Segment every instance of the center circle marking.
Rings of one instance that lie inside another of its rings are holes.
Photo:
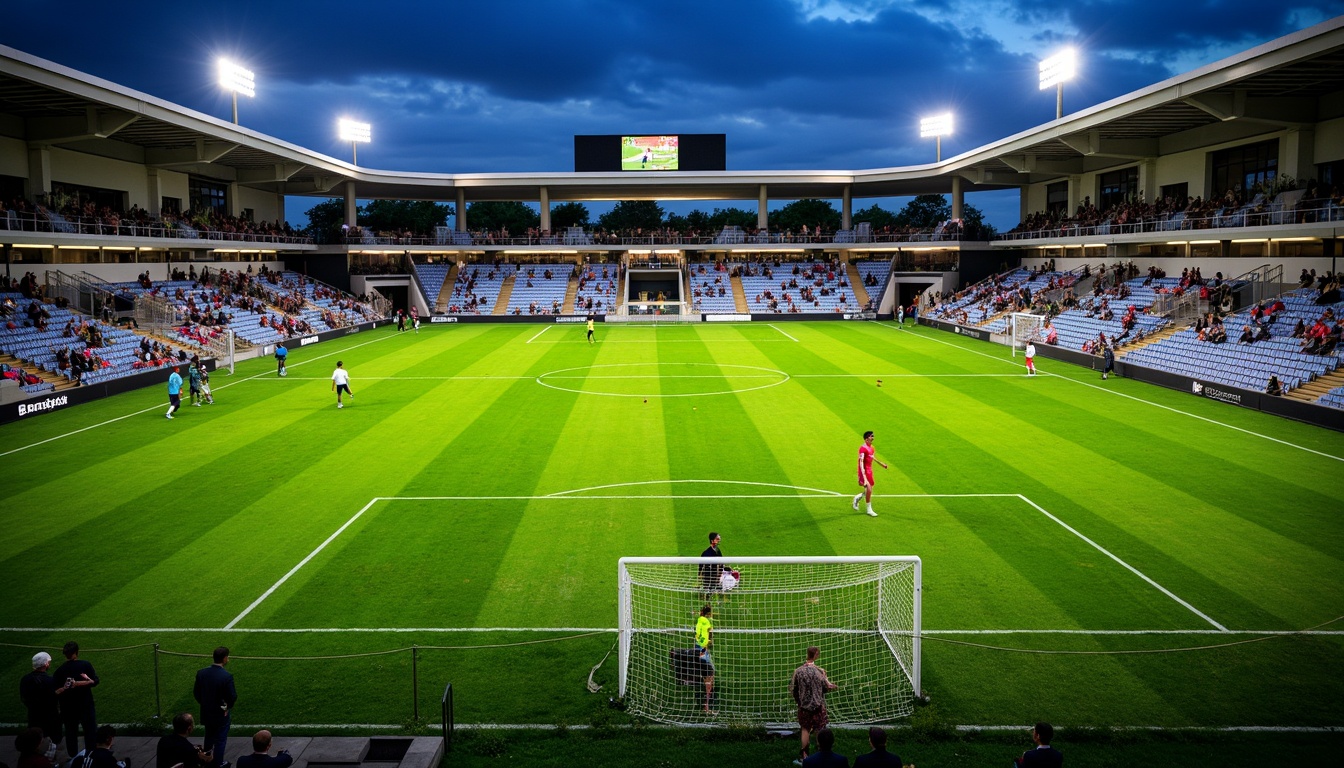
[[[617,397],[668,398],[737,394],[769,388],[785,383],[791,378],[787,373],[774,369],[755,366],[711,363],[623,363],[573,367],[547,372],[537,376],[534,381],[542,386],[557,390],[579,394]],[[699,392],[677,393],[638,393],[598,391],[567,386],[560,382],[582,378],[590,387],[594,380],[610,379],[617,381],[628,381],[646,378],[657,379],[670,378],[737,378],[770,379],[764,383],[754,386]],[[643,375],[635,373],[620,374],[615,371],[609,371],[608,375],[590,376],[565,375],[602,369],[613,369],[650,368],[655,370],[664,367],[701,367],[714,369],[720,374],[692,374],[682,375],[654,373]]]

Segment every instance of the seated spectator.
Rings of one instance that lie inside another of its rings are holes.
[[[1276,375],[1271,375],[1267,384],[1265,391],[1266,394],[1272,396],[1283,396],[1283,389]]]
[[[1299,319],[1291,335],[1295,338],[1303,338],[1305,335],[1307,330],[1303,319]]]
[[[849,768],[849,760],[842,755],[834,752],[835,735],[829,727],[824,727],[817,732],[817,742],[819,751],[796,763],[806,768]]]
[[[271,733],[264,729],[257,732],[252,739],[253,753],[239,757],[236,768],[288,768],[293,762],[293,758],[286,749],[279,750],[276,755],[269,755],[272,741]]]
[[[1248,324],[1244,328],[1243,332],[1239,338],[1238,343],[1245,344],[1249,344],[1255,342],[1255,333]]]
[[[866,754],[855,757],[854,768],[902,768],[903,764],[899,755],[888,752],[886,748],[887,734],[883,728],[873,726],[869,731],[869,740],[872,751]]]
[[[1255,341],[1266,341],[1271,339],[1271,335],[1268,324],[1260,325],[1255,337]]]
[[[1063,754],[1050,745],[1053,735],[1053,727],[1047,722],[1038,722],[1033,729],[1032,736],[1035,747],[1027,751],[1013,762],[1019,768],[1060,768],[1063,764]]]
[[[112,751],[112,744],[115,739],[116,731],[114,727],[109,725],[102,725],[97,728],[95,739],[95,747],[91,751],[83,750],[72,758],[71,764],[86,768],[126,768],[126,763],[116,758]]]
[[[194,719],[192,713],[185,712],[175,716],[172,721],[173,733],[159,738],[156,750],[156,768],[171,768],[179,764],[185,768],[201,768],[211,762],[213,755],[189,741],[188,737],[194,729]]]
[[[19,757],[15,768],[55,768],[52,759],[55,753],[54,744],[45,738],[42,729],[35,727],[29,727],[15,736],[14,745]],[[44,750],[44,742],[48,749]]]

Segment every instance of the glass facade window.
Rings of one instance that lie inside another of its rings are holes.
[[[1212,153],[1212,185],[1208,197],[1221,196],[1230,190],[1249,198],[1256,185],[1271,185],[1277,176],[1278,138],[1273,140],[1226,149]]]
[[[1163,199],[1170,199],[1179,205],[1184,206],[1189,197],[1188,190],[1189,186],[1187,181],[1181,183],[1162,186],[1160,194]]]
[[[196,212],[209,211],[220,216],[227,216],[227,185],[191,176],[188,188],[190,208]]]
[[[1046,190],[1046,209],[1048,213],[1053,214],[1068,215],[1068,182],[1064,181],[1047,185]]]
[[[1101,174],[1100,180],[1099,209],[1104,212],[1128,199],[1137,197],[1139,180],[1137,166]]]

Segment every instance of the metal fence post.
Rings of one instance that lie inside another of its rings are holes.
[[[451,750],[451,743],[454,727],[453,696],[453,684],[447,683],[441,702],[441,721],[445,753]]]
[[[419,718],[418,713],[418,646],[414,643],[411,648],[412,652],[413,704],[413,719],[418,722]]]
[[[154,677],[156,719],[161,719],[162,715],[161,704],[160,681],[159,658],[159,650],[160,646],[157,642],[153,644],[153,655]]]

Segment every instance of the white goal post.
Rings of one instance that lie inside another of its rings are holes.
[[[703,725],[717,723],[780,725],[796,723],[797,707],[787,689],[794,670],[804,662],[808,646],[821,648],[818,663],[839,688],[827,697],[827,710],[833,723],[854,725],[882,722],[909,715],[920,692],[921,560],[914,556],[832,557],[746,557],[721,560],[692,557],[627,557],[619,560],[619,690],[629,713],[665,723]],[[703,680],[707,669],[695,654],[694,628],[702,606],[712,606],[713,640],[710,649],[714,678],[710,712],[706,712]],[[736,570],[741,578],[733,587],[719,580],[719,569]]]
[[[1025,349],[1026,344],[1031,341],[1043,341],[1041,331],[1047,318],[1043,315],[1016,312],[1011,314],[1012,352],[1014,358],[1019,347]]]

